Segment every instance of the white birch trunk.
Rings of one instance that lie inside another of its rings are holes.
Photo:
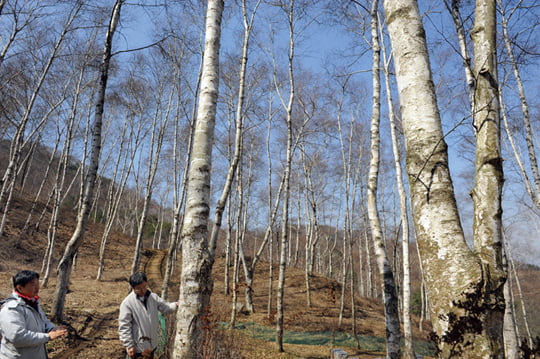
[[[367,200],[369,221],[371,232],[371,236],[375,250],[376,260],[381,280],[385,316],[386,332],[387,358],[396,359],[400,358],[400,328],[398,300],[392,269],[389,262],[380,222],[377,201],[377,192],[379,175],[380,151],[380,95],[381,91],[380,82],[380,49],[378,31],[378,0],[373,0],[371,10],[371,44],[373,53],[372,72],[373,91],[370,138],[370,162],[368,180]]]
[[[351,306],[351,312],[352,328],[353,336],[356,342],[356,348],[360,350],[360,343],[358,335],[357,323],[356,308],[356,294],[355,277],[353,273],[350,277],[350,288],[351,296],[350,294]],[[349,239],[348,243],[349,247],[348,256],[348,260],[354,272],[353,259],[353,248],[352,239]]]
[[[245,86],[245,81],[247,70],[249,44],[253,22],[260,0],[256,4],[249,20],[246,5],[246,1],[242,0],[242,14],[244,29],[244,36],[243,40],[239,78],[238,100],[235,119],[236,127],[233,159],[229,167],[223,190],[216,207],[214,219],[214,223],[211,234],[209,247],[212,257],[214,254],[218,236],[226,203],[229,197],[231,188],[243,150],[243,141],[244,131],[243,120],[244,114]]]
[[[117,0],[113,8],[106,36],[100,69],[99,92],[96,102],[92,135],[92,148],[89,169],[84,182],[84,191],[77,217],[77,224],[73,234],[66,246],[58,267],[57,283],[52,308],[52,318],[58,322],[63,322],[65,299],[67,292],[72,268],[75,256],[84,236],[84,232],[90,211],[90,206],[94,193],[95,180],[97,175],[101,150],[101,133],[106,90],[112,49],[112,41],[120,16],[120,11],[125,0]]]
[[[508,18],[501,0],[497,0],[498,8],[502,18],[501,24],[502,26],[502,32],[505,48],[508,55],[510,64],[517,84],[523,118],[527,148],[528,158],[533,179],[531,183],[525,170],[521,169],[523,178],[527,189],[533,203],[540,209],[540,172],[538,168],[538,164],[534,140],[535,134],[532,128],[529,107],[522,79],[514,53],[511,40],[508,31]],[[520,157],[518,152],[514,151],[514,156]]]
[[[445,143],[432,80],[424,31],[415,0],[385,0],[384,4],[389,32],[393,49],[407,151],[407,164],[415,224],[420,253],[430,300],[431,315],[435,332],[439,337],[439,348],[443,357],[458,356],[465,358],[487,356],[495,358],[502,356],[502,286],[504,282],[499,265],[501,257],[499,236],[500,224],[500,194],[498,186],[501,177],[499,156],[489,157],[479,151],[477,186],[475,190],[475,212],[478,217],[483,198],[487,198],[492,216],[475,230],[475,249],[479,256],[472,252],[465,241],[458,214],[448,163],[447,147]],[[498,120],[483,122],[478,112],[476,118],[481,121],[479,140],[485,139],[492,150],[499,151],[492,134],[486,134],[485,130],[494,126]],[[483,19],[477,10],[477,36],[489,25],[490,18]],[[492,87],[477,94],[492,103]],[[487,68],[479,72],[485,81],[496,73]],[[495,177],[490,180],[483,178],[486,170]],[[495,238],[493,242],[482,236],[488,233]],[[486,105],[475,108],[495,108]],[[477,58],[483,54],[478,51]],[[488,191],[486,185],[492,186]]]
[[[342,268],[340,282],[341,286],[340,301],[340,308],[338,318],[338,323],[337,325],[338,329],[341,329],[343,321],[345,306],[345,299],[347,283],[348,266],[347,255],[347,234],[342,239]]]
[[[345,303],[345,298],[347,278],[347,270],[349,262],[347,259],[347,243],[350,239],[351,235],[351,208],[350,204],[351,192],[351,171],[352,163],[351,159],[352,155],[351,147],[352,145],[351,136],[353,131],[354,117],[352,121],[348,138],[348,147],[345,143],[342,122],[342,106],[344,99],[348,78],[343,85],[338,107],[337,120],[340,144],[340,149],[343,165],[344,180],[343,178],[345,205],[345,219],[343,225],[344,235],[342,239],[342,259],[341,286],[340,306],[338,318],[338,329],[341,328],[343,319]],[[336,231],[334,247],[337,245],[337,230],[338,226],[336,224]],[[330,276],[332,276],[334,264],[330,263]],[[330,261],[332,261],[332,255],[330,252]]]
[[[476,89],[482,86],[485,86],[481,79],[475,79],[471,65],[471,59],[469,55],[464,28],[459,10],[459,1],[453,0],[450,6],[446,1],[445,3],[453,18],[458,37],[460,51],[463,61],[463,65],[468,86],[469,92],[469,98],[473,120],[485,115],[476,109],[484,106],[492,100],[481,99],[477,97]],[[486,33],[484,40],[479,36],[473,37],[475,48],[475,73],[478,74],[480,70],[479,65],[490,67],[496,74],[496,60],[492,58],[496,52],[495,45],[495,28],[492,24],[484,28],[485,16],[488,15],[485,8],[478,12],[477,7],[477,22],[482,22],[479,28],[488,31],[473,31],[473,35]],[[507,357],[516,357],[518,344],[515,332],[516,329],[512,305],[506,305],[504,316],[505,317],[503,334],[505,346],[505,352]],[[495,123],[497,127],[483,131],[485,137],[478,136],[478,152],[484,152],[493,157],[499,156],[500,150],[497,148],[500,147],[499,138],[500,125],[499,115],[495,114]],[[496,112],[500,112],[497,102],[502,103],[501,98],[501,94],[498,90],[497,85],[488,81],[488,87],[495,86],[488,91],[491,92],[491,97],[495,96],[497,99],[493,104]],[[500,198],[493,208],[495,209],[494,216],[499,223],[495,225],[501,226],[500,213],[496,213],[500,211]],[[538,170],[536,164],[536,159],[534,155],[530,159],[533,173],[538,180]],[[521,163],[519,155],[517,155],[513,141],[510,133],[508,133],[511,144],[523,174],[523,167]],[[508,284],[504,285],[504,293],[507,303],[511,303],[511,301]],[[527,176],[524,175],[525,184],[534,202],[535,197],[532,192]],[[502,190],[502,182],[495,185],[495,196],[499,197]],[[491,137],[492,144],[496,145],[495,149],[485,147],[486,137]],[[522,91],[520,91],[520,97],[525,107],[524,116],[528,117],[526,102]],[[494,8],[495,3],[491,3],[487,6],[492,7],[490,16],[494,18],[490,22],[495,21]],[[502,241],[500,228],[495,236],[495,242]],[[506,41],[507,48],[511,60],[514,64],[511,47],[509,47],[509,43]],[[481,210],[476,213],[479,223],[485,214]],[[504,14],[503,15],[503,33],[505,39],[506,33]],[[495,181],[502,181],[502,164],[501,167],[501,172],[499,176]],[[517,81],[520,82],[519,74],[514,66]],[[478,1],[477,5],[484,7],[486,3]],[[490,56],[492,59],[488,61],[483,60],[485,56]],[[477,176],[481,175],[478,170],[481,164],[477,163]],[[500,264],[501,268],[506,267],[506,264]],[[503,121],[507,127],[506,117]],[[524,121],[527,129],[527,119]],[[483,126],[476,123],[475,126]],[[484,15],[479,18],[479,14]],[[521,86],[519,90],[524,90]],[[504,118],[504,108],[502,112]],[[485,205],[490,207],[490,203]],[[494,175],[490,173],[488,176]],[[535,180],[538,186],[539,183]]]
[[[195,126],[194,125],[197,113],[197,108],[200,84],[202,75],[203,63],[201,58],[195,90],[192,112],[190,120],[188,142],[184,168],[182,176],[182,184],[180,188],[181,198],[175,201],[175,209],[172,229],[169,241],[166,267],[162,285],[162,298],[168,298],[169,294],[168,290],[173,270],[178,248],[179,234],[182,230],[183,220],[181,214],[185,206],[185,200],[187,188],[187,182],[193,148],[192,146]],[[175,125],[174,152],[174,162],[175,174],[177,169],[177,161],[178,125],[179,119],[177,114]],[[177,176],[175,175],[175,200],[178,196],[176,192],[178,186],[177,181]],[[180,88],[176,90],[180,93]]]
[[[386,93],[389,112],[389,118],[394,159],[394,165],[396,172],[396,180],[400,206],[402,230],[402,261],[403,259],[402,302],[403,334],[405,343],[404,348],[403,357],[407,359],[416,359],[413,347],[412,325],[410,309],[411,301],[411,282],[409,244],[409,219],[407,205],[407,196],[403,180],[402,160],[401,153],[397,131],[397,127],[393,110],[394,106],[391,85],[389,65],[389,61],[386,55],[385,46],[383,45],[382,49],[384,54],[384,70]],[[384,38],[380,41],[384,44]]]
[[[267,302],[266,315],[267,319],[271,319],[273,315],[272,309],[273,307],[273,288],[274,272],[273,267],[274,263],[273,256],[273,248],[274,246],[272,238],[273,238],[273,232],[270,233],[271,239],[269,245],[268,253],[269,259],[268,264],[269,262],[268,279],[268,298]]]
[[[229,297],[230,293],[230,277],[231,255],[231,251],[232,233],[233,229],[232,224],[231,201],[228,201],[227,206],[227,225],[226,229],[225,250],[225,263],[224,276],[223,274],[224,280],[224,294]]]
[[[507,275],[504,254],[502,231],[502,206],[501,202],[503,182],[503,168],[500,145],[500,113],[496,49],[497,17],[495,0],[477,0],[475,10],[475,24],[472,33],[474,48],[474,74],[477,78],[474,96],[473,126],[476,132],[475,186],[471,194],[474,204],[474,251],[481,261],[484,274],[483,285],[490,298],[486,298],[486,303],[490,308],[483,313],[484,327],[481,334],[489,339],[489,349],[494,357],[504,357],[503,338],[503,321],[505,308],[504,293],[504,283]]]
[[[243,240],[241,244],[240,253],[243,266],[246,283],[245,294],[245,299],[246,309],[251,313],[255,313],[255,308],[253,302],[253,284],[256,267],[263,254],[272,234],[272,228],[275,222],[277,215],[277,211],[279,207],[279,199],[281,195],[283,187],[283,181],[282,181],[278,190],[274,209],[271,214],[269,223],[263,239],[250,261],[248,261],[244,253],[243,246]],[[243,222],[239,223],[238,227],[244,237],[247,230],[247,224],[249,209],[249,195],[251,192],[251,181],[248,181],[248,190],[242,190],[240,194],[240,201],[244,202],[244,197],[246,197],[245,203],[242,204],[243,210]],[[252,178],[252,168],[254,163],[251,157],[250,158],[248,168],[248,178]],[[247,198],[244,193],[245,191],[247,194]],[[240,175],[238,175],[240,181]]]
[[[270,214],[272,206],[272,156],[270,148],[272,128],[272,116],[273,112],[272,101],[269,99],[268,123],[266,141],[266,150],[268,167],[267,186],[268,195],[267,199],[268,213],[268,226],[264,236],[268,236],[269,244],[269,253],[268,290],[267,313],[268,320],[272,317],[273,291],[274,272],[273,268],[274,258],[273,251],[274,247],[273,234],[273,223],[271,214]],[[279,203],[279,194],[276,202]],[[277,205],[275,212],[277,213]]]
[[[504,293],[506,306],[505,308],[504,319],[503,324],[504,322],[504,343],[505,359],[519,359],[519,342],[517,330],[517,326],[516,319],[514,313],[515,304],[514,302],[514,298],[512,294],[512,276],[510,275],[504,286]]]
[[[238,309],[239,279],[240,262],[241,250],[241,235],[239,230],[237,230],[234,237],[233,269],[233,287],[231,311],[230,327],[234,329],[236,324]],[[236,218],[237,228],[241,227],[240,226],[241,220],[241,214],[242,206],[241,195],[240,191],[237,191],[238,203],[237,207]]]
[[[182,270],[180,284],[179,306],[176,317],[177,321],[176,335],[174,345],[173,358],[180,359],[195,358],[201,348],[202,342],[201,331],[204,324],[204,311],[208,309],[213,286],[211,272],[214,259],[211,255],[208,245],[208,235],[210,192],[210,182],[212,150],[218,94],[219,74],[219,57],[221,30],[221,22],[224,4],[223,0],[209,0],[207,9],[205,39],[205,45],[201,83],[200,97],[195,128],[192,157],[188,179],[186,210],[182,234]]]
[[[288,66],[289,90],[289,96],[287,104],[282,97],[281,101],[286,111],[287,140],[286,149],[286,158],[283,179],[283,193],[281,239],[278,282],[277,297],[277,312],[276,335],[276,347],[279,352],[284,352],[283,342],[284,324],[284,307],[285,285],[285,276],[289,251],[289,214],[290,192],[290,181],[292,160],[293,156],[292,135],[292,110],[295,97],[295,87],[293,65],[295,45],[294,38],[294,0],[291,0],[287,6],[287,11],[289,31]]]
[[[527,342],[529,348],[533,348],[534,346],[533,338],[531,334],[527,312],[520,281],[515,265],[512,254],[508,245],[506,245],[506,249],[507,257],[509,260],[509,264],[512,277],[515,281],[516,286],[520,305],[522,312],[522,317],[525,329]],[[516,334],[518,337],[520,336]],[[517,326],[516,329],[517,332]]]

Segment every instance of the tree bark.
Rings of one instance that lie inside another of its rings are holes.
[[[485,293],[490,296],[486,299],[486,307],[483,314],[484,327],[481,334],[488,338],[489,350],[494,357],[504,357],[503,338],[503,321],[505,308],[504,293],[504,285],[508,271],[505,264],[502,231],[502,206],[501,202],[503,182],[503,168],[500,145],[500,110],[496,53],[497,20],[496,22],[496,0],[477,0],[475,10],[475,24],[472,33],[474,48],[474,73],[476,77],[476,84],[474,96],[473,126],[476,134],[475,186],[471,194],[474,204],[474,251],[480,260],[484,274],[483,282]]]
[[[509,276],[504,286],[504,293],[506,306],[504,316],[504,329],[503,327],[504,335],[504,341],[505,359],[519,359],[519,339],[517,331],[517,326],[516,319],[514,314],[514,310],[515,306],[514,299],[512,292],[512,282],[511,280],[512,276]],[[508,252],[506,255],[508,256]]]
[[[98,171],[101,148],[101,134],[106,90],[112,50],[112,42],[120,17],[120,11],[125,0],[117,0],[113,8],[106,36],[104,49],[100,66],[99,92],[96,102],[94,117],[94,124],[92,134],[92,149],[89,169],[84,181],[84,192],[81,205],[78,212],[76,228],[65,248],[63,255],[58,266],[58,270],[57,283],[52,306],[52,318],[58,322],[63,322],[65,300],[74,259],[78,249],[83,239],[86,226],[94,193],[94,188],[96,177]]]
[[[415,359],[416,357],[414,352],[411,316],[410,310],[411,296],[411,275],[409,245],[409,220],[407,204],[407,196],[403,180],[403,175],[401,149],[394,112],[394,106],[391,85],[389,63],[384,46],[383,45],[384,61],[384,68],[385,83],[389,113],[390,128],[394,158],[394,165],[396,173],[397,192],[399,197],[402,231],[402,258],[403,262],[402,266],[403,270],[402,289],[402,308],[404,347],[403,358],[408,359]]]
[[[292,115],[293,105],[295,98],[295,83],[294,78],[293,63],[295,51],[294,30],[294,17],[295,1],[291,0],[287,6],[287,12],[289,32],[288,63],[289,97],[287,104],[282,97],[281,100],[286,113],[287,140],[286,149],[286,157],[283,178],[283,193],[282,216],[281,239],[278,280],[277,297],[276,346],[279,352],[284,352],[283,342],[284,324],[284,306],[285,284],[285,277],[289,247],[289,214],[290,192],[290,181],[293,152]]]
[[[190,161],[193,149],[192,145],[194,136],[194,124],[196,119],[198,99],[203,67],[203,59],[201,58],[195,90],[192,110],[189,122],[189,132],[187,148],[187,152],[185,156],[185,163],[182,176],[182,184],[180,187],[180,199],[176,200],[178,196],[175,191],[175,209],[172,229],[169,241],[167,257],[167,263],[162,285],[162,298],[168,298],[169,294],[168,290],[171,277],[173,272],[176,255],[179,248],[178,242],[179,238],[179,234],[182,231],[183,219],[180,214],[185,207],[185,200],[187,188],[187,181],[190,168]],[[179,119],[177,118],[175,122],[174,156],[174,168],[176,174],[177,168],[178,125]],[[175,188],[177,188],[177,177],[175,174]],[[176,90],[180,93],[180,88]]]
[[[502,356],[502,315],[504,308],[502,289],[504,281],[504,271],[501,266],[500,227],[500,185],[502,178],[501,164],[498,150],[497,119],[492,117],[498,111],[493,105],[493,87],[478,90],[478,96],[489,101],[482,105],[478,104],[475,109],[489,110],[482,115],[478,111],[475,121],[480,145],[483,140],[494,151],[487,155],[480,149],[477,158],[477,185],[475,189],[475,218],[482,212],[489,217],[482,223],[477,219],[475,226],[475,252],[471,251],[466,242],[459,218],[448,162],[447,146],[445,142],[430,69],[425,34],[415,0],[385,0],[384,4],[389,32],[393,49],[407,151],[407,165],[415,225],[420,253],[430,300],[431,316],[442,357],[457,356],[468,358],[488,357],[497,358]],[[483,31],[494,21],[494,12],[484,10],[487,18],[482,18],[481,0],[477,6],[477,44]],[[496,73],[488,68],[481,68],[477,73],[487,85],[496,79]],[[478,50],[476,63],[493,58],[494,51],[487,42],[483,44],[490,55],[486,57]],[[482,207],[484,203],[492,209],[488,211]],[[491,117],[486,122],[486,113]],[[494,240],[487,239],[488,233]],[[485,175],[494,176],[489,180]]]
[[[176,335],[174,345],[173,357],[182,359],[195,358],[197,354],[202,348],[202,328],[204,324],[205,311],[209,307],[213,284],[211,273],[214,259],[208,245],[208,233],[210,194],[210,178],[212,151],[218,94],[219,74],[219,57],[221,30],[221,22],[224,5],[223,0],[209,0],[207,7],[205,45],[201,83],[200,97],[195,128],[192,157],[188,179],[186,210],[182,234],[182,270],[180,284],[179,306],[176,317],[177,321]]]
[[[368,214],[372,240],[375,250],[376,260],[381,280],[385,316],[386,332],[387,357],[391,359],[398,359],[400,355],[400,328],[398,300],[393,272],[389,262],[380,222],[377,201],[377,192],[379,175],[380,153],[380,108],[381,104],[380,67],[380,54],[378,16],[378,0],[373,0],[371,10],[371,44],[373,53],[372,72],[373,93],[370,138],[370,160],[367,196]]]
[[[234,151],[233,158],[228,171],[224,187],[215,210],[214,223],[211,234],[210,241],[210,248],[212,257],[215,251],[218,236],[226,203],[230,194],[230,191],[243,150],[243,142],[244,130],[243,121],[244,113],[245,87],[245,82],[247,70],[249,43],[253,24],[253,20],[261,0],[257,2],[249,20],[248,18],[245,0],[242,0],[242,10],[244,30],[244,34],[241,58],[241,66],[239,76],[239,80],[238,99],[235,120],[236,125]]]

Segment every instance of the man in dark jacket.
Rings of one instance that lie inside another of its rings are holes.
[[[39,297],[39,274],[33,271],[28,270],[24,270],[13,276],[13,282],[14,290],[10,297],[1,302],[2,306],[0,313],[0,333],[2,337],[0,347],[0,359],[47,359],[47,354],[45,344],[49,341],[65,336],[68,330],[63,327],[55,327],[46,316],[41,307]]]

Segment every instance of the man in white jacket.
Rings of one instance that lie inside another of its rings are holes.
[[[28,270],[24,270],[13,276],[13,282],[14,290],[11,296],[1,302],[2,306],[0,313],[0,333],[2,337],[0,347],[0,359],[47,359],[47,354],[45,344],[49,341],[65,336],[67,333],[67,328],[54,326],[46,316],[41,307],[38,294],[40,286],[39,281],[39,274],[33,271]]]
[[[177,304],[167,302],[148,289],[147,276],[142,272],[137,272],[130,277],[129,282],[132,289],[130,293],[122,302],[120,306],[119,321],[119,336],[120,340],[126,349],[128,356],[132,358],[153,358],[158,342],[159,327],[158,312],[165,313],[176,310]]]

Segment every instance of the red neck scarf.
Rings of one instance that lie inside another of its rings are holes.
[[[16,290],[15,289],[15,293],[22,298],[30,301],[33,302],[37,303],[37,301],[41,298],[38,296],[30,296],[23,294]]]

